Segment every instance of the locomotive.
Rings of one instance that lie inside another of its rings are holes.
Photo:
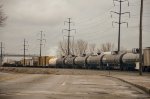
[[[60,58],[57,58],[55,61],[51,62],[51,60],[48,61],[50,62],[49,66],[51,66],[51,64],[53,64],[53,67],[55,62],[55,68],[74,68],[91,69],[98,69],[105,70],[109,69],[122,70],[132,70],[139,69],[139,54],[137,49],[135,49],[131,52],[127,52],[129,51],[122,52],[112,51],[112,52],[108,54],[109,53],[99,53],[96,55],[85,55],[85,54],[81,56],[76,56],[72,55],[64,56]],[[144,49],[143,60],[143,70],[150,70],[150,47]]]

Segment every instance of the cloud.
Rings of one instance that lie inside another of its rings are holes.
[[[64,16],[62,15],[68,15],[67,13],[71,12],[69,8],[66,7],[68,7],[67,3],[62,1],[63,0],[19,0],[18,2],[14,3],[13,4],[15,5],[11,5],[7,4],[10,6],[6,9],[6,12],[8,12],[9,19],[10,17],[9,21],[11,21],[16,24],[16,23],[24,25],[44,25],[46,24],[52,26],[56,24],[60,23],[60,21],[64,19]],[[10,3],[9,0],[4,1]]]
[[[39,53],[39,42],[37,39],[39,38],[39,34],[42,29],[45,34],[47,41],[45,50],[45,54],[51,54],[55,55],[56,53],[58,43],[56,43],[64,37],[62,36],[67,34],[67,32],[63,34],[61,33],[63,28],[68,28],[67,23],[64,27],[64,21],[67,21],[67,17],[71,17],[73,22],[75,23],[75,26],[71,25],[71,29],[77,29],[77,33],[75,34],[71,31],[71,35],[75,37],[75,39],[83,39],[91,43],[95,43],[99,46],[102,43],[109,42],[113,42],[117,46],[118,25],[115,25],[115,28],[112,27],[112,20],[118,21],[118,16],[113,16],[116,18],[110,18],[110,10],[118,11],[118,6],[113,6],[113,0],[0,0],[4,6],[3,5],[4,12],[8,17],[5,27],[0,29],[1,34],[0,35],[0,39],[4,42],[6,46],[7,52],[15,53],[18,52],[22,53],[23,43],[23,39],[26,38],[29,42],[29,53],[35,53],[33,54]],[[123,7],[123,11],[131,11],[131,19],[126,16],[122,16],[122,21],[126,21],[129,22],[129,27],[122,25],[121,30],[121,42],[122,46],[129,49],[134,47],[138,47],[138,38],[139,28],[138,30],[139,22],[139,14],[140,2],[136,0],[130,0],[130,5],[132,6],[127,7],[125,2]],[[149,40],[150,35],[148,31],[149,31],[149,21],[150,19],[149,14],[150,4],[148,0],[144,2],[143,32],[143,46],[149,46],[150,38]]]

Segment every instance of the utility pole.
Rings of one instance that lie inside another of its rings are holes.
[[[43,35],[43,31],[40,31],[40,39],[38,39],[40,42],[40,48],[39,61],[39,65],[41,65],[41,62],[42,50],[43,41],[47,42],[46,41],[46,39],[43,39],[45,35],[44,33]]]
[[[26,45],[27,42],[25,38],[24,40],[24,45],[23,43],[24,49],[24,56],[23,61],[24,59],[23,64],[23,66],[26,66],[26,50],[29,50],[27,49],[26,49],[27,43]]]
[[[129,4],[128,0],[113,0],[113,1],[115,7],[115,2],[119,2],[119,12],[111,11],[111,13],[114,13],[119,15],[119,21],[118,22],[114,22],[113,20],[112,25],[115,23],[117,23],[119,25],[118,32],[118,53],[120,50],[120,38],[121,28],[121,24],[126,23],[128,28],[128,23],[126,22],[121,22],[121,16],[124,14],[129,14],[129,18],[130,16],[130,12],[123,12],[122,14],[122,3],[127,1],[128,3],[128,7],[129,5]],[[112,18],[112,15],[111,16]]]
[[[1,46],[0,47],[1,51],[1,55],[0,58],[1,56],[0,61],[0,66],[2,66],[3,56],[3,50],[4,46],[3,48],[3,42],[1,42]]]
[[[73,37],[72,48],[72,54],[75,55],[75,51],[74,53],[75,50],[74,41],[74,35]]]
[[[139,47],[140,57],[139,70],[139,75],[142,75],[142,25],[143,11],[143,0],[141,0],[141,4],[140,13],[140,20],[139,33]]]
[[[70,37],[70,32],[73,30],[76,32],[76,29],[72,29],[71,30],[71,25],[72,21],[71,23],[71,18],[68,18],[68,21],[65,21],[64,24],[67,23],[68,23],[68,29],[62,29],[68,31],[68,35],[67,38],[68,36],[67,45],[67,55],[70,55],[70,39],[71,35]],[[63,32],[63,31],[62,30],[62,32]]]

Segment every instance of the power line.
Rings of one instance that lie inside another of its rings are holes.
[[[142,30],[149,33],[150,31],[150,30],[146,30],[144,29]]]
[[[120,36],[121,28],[121,24],[122,24],[126,23],[128,28],[128,23],[126,22],[121,22],[121,16],[124,14],[129,14],[129,18],[130,16],[130,12],[123,12],[122,14],[122,3],[124,2],[128,2],[128,7],[129,5],[129,1],[127,0],[113,0],[114,5],[115,7],[115,2],[119,2],[120,6],[119,4],[120,7],[119,12],[112,11],[110,12],[113,13],[120,15],[119,16],[119,22],[117,22],[113,21],[112,24],[112,26],[115,22],[116,23],[119,25],[118,32],[118,53],[120,50]],[[112,18],[112,14],[111,15]]]
[[[104,24],[108,25],[106,24],[111,21],[108,21],[111,19],[106,20],[103,18],[99,21],[98,19],[95,23],[94,21],[94,24],[88,24],[90,25],[85,24],[84,27],[82,27],[81,29],[81,25],[76,28],[80,28],[80,30],[84,31],[87,30],[92,29],[90,28],[94,29],[92,28],[97,29],[95,28],[102,29],[100,27],[101,25],[103,29],[105,25]],[[83,26],[83,25],[82,24],[82,26]]]
[[[114,6],[112,6],[110,7],[107,9],[106,9],[105,13],[101,13],[97,15],[93,18],[94,17],[86,17],[84,16],[83,18],[79,18],[75,20],[78,22],[76,23],[81,24],[85,22],[90,22],[94,20],[98,18],[98,19],[102,19],[100,18],[104,16],[109,13],[106,11],[110,11]],[[102,15],[101,17],[99,16]],[[98,20],[96,20],[96,21],[97,21]],[[80,21],[80,22],[79,23],[79,21]]]

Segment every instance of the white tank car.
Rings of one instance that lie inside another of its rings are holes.
[[[57,58],[51,58],[49,61],[49,66],[51,67],[55,67],[56,66],[56,62]]]
[[[134,63],[139,62],[139,54],[130,53],[126,53],[122,58],[123,63],[127,63],[125,64],[130,63]]]

